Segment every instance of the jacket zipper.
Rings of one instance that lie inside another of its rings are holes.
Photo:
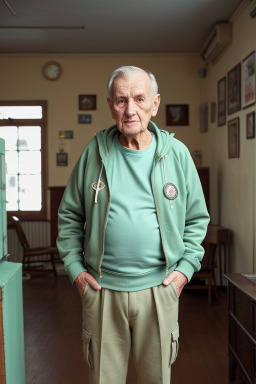
[[[151,178],[151,179],[153,194],[154,199],[155,203],[157,216],[159,225],[160,232],[162,243],[165,258],[166,266],[166,277],[168,276],[169,268],[169,264],[167,256],[164,245],[164,242],[162,234],[161,223],[160,217],[157,200],[155,191],[155,187],[153,179],[153,174],[155,171],[155,170],[156,165],[152,171]],[[159,157],[158,162],[162,159],[160,158]]]
[[[107,223],[108,216],[110,205],[110,194],[108,181],[107,177],[106,170],[105,171],[106,178],[109,194],[107,209],[105,219],[103,231],[102,246],[102,252],[99,264],[99,271],[100,279],[102,279],[102,272],[101,268],[104,256],[104,242],[105,234]],[[103,161],[102,162],[104,165]],[[105,165],[104,166],[105,168]]]

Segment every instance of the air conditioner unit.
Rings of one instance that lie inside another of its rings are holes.
[[[232,23],[220,23],[215,26],[208,37],[208,38],[200,52],[201,56],[206,63],[213,63],[219,58],[221,54],[227,46],[231,43],[232,39]]]

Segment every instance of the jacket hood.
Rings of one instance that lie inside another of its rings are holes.
[[[106,159],[112,148],[114,142],[114,138],[119,132],[117,126],[118,125],[114,125],[109,128],[101,131],[96,134],[96,138],[98,143],[100,155],[103,161]],[[148,126],[148,130],[153,132],[156,136],[157,146],[156,153],[159,157],[163,157],[168,151],[172,143],[172,140],[174,136],[174,133],[170,133],[164,130],[159,130],[159,129],[154,122],[150,121]]]

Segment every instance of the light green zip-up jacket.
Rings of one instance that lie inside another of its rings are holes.
[[[153,192],[159,224],[162,244],[166,262],[166,275],[174,269],[179,271],[186,275],[189,281],[195,271],[199,271],[204,253],[204,249],[201,244],[205,237],[209,218],[199,177],[193,161],[187,148],[179,141],[166,131],[160,130],[151,120],[148,129],[154,132],[157,142],[157,147],[153,163],[151,179]],[[57,244],[64,266],[73,282],[80,272],[86,271],[90,272],[100,284],[101,272],[101,266],[104,254],[104,239],[111,197],[106,171],[108,162],[108,156],[112,148],[114,136],[118,134],[117,126],[113,126],[108,129],[99,132],[86,146],[79,160],[73,170],[63,196],[59,209],[59,217],[58,224],[59,232],[57,240]],[[173,183],[177,187],[178,195],[175,200],[170,201],[165,196],[163,190],[167,182]],[[99,188],[104,183],[104,189]]]

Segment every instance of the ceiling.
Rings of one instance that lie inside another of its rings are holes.
[[[103,0],[0,0],[0,53],[130,53],[146,52],[150,53],[165,52],[195,52],[200,50],[209,33],[215,24],[228,20],[243,0],[131,0],[127,1]],[[11,10],[16,14],[12,14]]]

